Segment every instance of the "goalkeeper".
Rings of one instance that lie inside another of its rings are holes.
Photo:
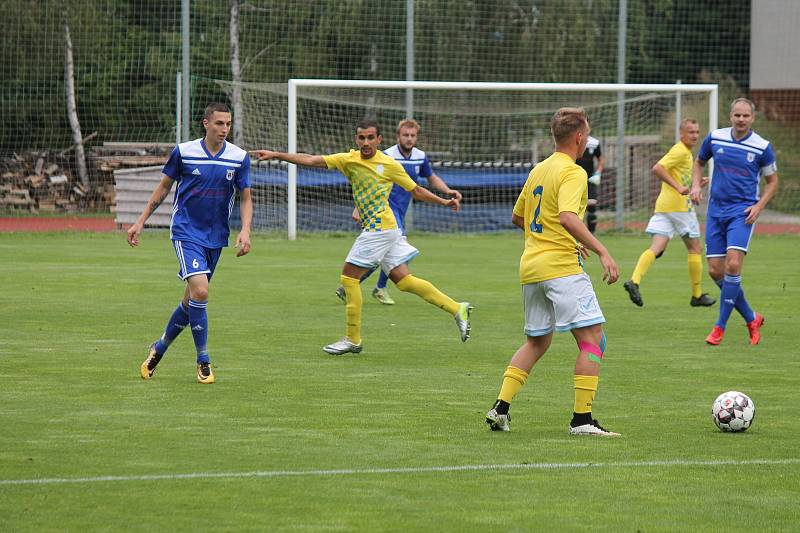
[[[425,152],[416,148],[420,127],[419,123],[411,118],[400,121],[396,131],[397,143],[383,152],[397,160],[415,183],[419,183],[421,178],[425,178],[431,188],[435,189],[446,196],[462,200],[461,192],[450,188],[444,180],[433,172],[429,159]],[[393,187],[388,199],[389,204],[395,216],[399,229],[406,235],[405,219],[412,197],[410,193],[401,187]],[[389,294],[387,288],[388,275],[382,270],[371,295],[384,305],[391,305],[395,303]],[[346,303],[345,287],[339,286],[335,293],[342,301]],[[356,222],[360,222],[360,216],[357,207],[352,216]],[[360,279],[363,283],[375,270],[370,270]]]
[[[638,306],[643,306],[643,300],[639,288],[642,279],[657,258],[661,257],[674,234],[681,235],[688,252],[687,261],[692,294],[690,304],[694,307],[706,307],[714,304],[715,300],[701,290],[702,261],[701,262],[700,228],[693,204],[689,196],[692,179],[692,169],[693,161],[691,149],[698,143],[700,133],[699,126],[696,120],[687,117],[680,122],[680,140],[652,168],[652,172],[662,181],[661,190],[655,205],[655,211],[648,224],[646,231],[652,237],[650,247],[642,253],[638,260],[631,278],[623,284],[632,302]],[[709,180],[704,177],[703,186]]]
[[[604,169],[604,159],[598,139],[589,136],[586,148],[581,157],[579,157],[575,162],[586,171],[588,178],[588,197],[586,223],[591,233],[595,232],[597,221],[597,217],[596,213],[597,207],[598,191],[602,173]]]
[[[470,314],[472,307],[469,302],[456,302],[429,282],[411,275],[407,263],[420,252],[409,243],[397,223],[395,215],[389,205],[388,198],[393,186],[399,186],[410,192],[414,199],[459,210],[461,201],[457,198],[442,199],[415,183],[396,160],[378,150],[382,137],[376,122],[365,120],[358,124],[355,131],[355,140],[358,150],[328,155],[316,155],[258,150],[254,152],[260,160],[276,159],[304,166],[339,170],[350,182],[356,207],[360,215],[362,231],[351,248],[343,266],[340,280],[346,294],[346,335],[340,340],[325,346],[323,350],[332,355],[361,352],[363,347],[361,335],[361,314],[363,299],[359,282],[366,272],[377,267],[388,273],[390,278],[401,291],[413,293],[453,316],[459,331],[461,340],[465,342],[470,336]]]

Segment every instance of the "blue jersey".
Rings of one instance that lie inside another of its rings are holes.
[[[775,154],[769,141],[752,131],[742,140],[734,140],[731,127],[714,130],[704,139],[698,154],[698,159],[705,162],[714,157],[714,166],[709,200],[708,215],[720,217],[740,215],[744,215],[744,209],[755,204],[759,197],[759,182],[761,174],[767,176],[777,172]]]
[[[425,152],[414,147],[408,158],[403,154],[396,143],[383,152],[393,158],[401,164],[406,172],[415,183],[419,183],[420,178],[429,178],[433,173],[429,160]],[[400,187],[393,187],[389,197],[389,204],[395,215],[399,228],[404,232],[404,218],[408,209],[412,197],[410,192]]]
[[[202,138],[180,144],[173,150],[163,169],[163,174],[178,182],[174,198],[170,230],[170,239],[196,243],[208,248],[219,248],[227,246],[230,232],[228,222],[234,203],[236,189],[242,190],[250,187],[249,180],[250,159],[246,151],[226,141],[217,156],[212,156],[208,151]]]

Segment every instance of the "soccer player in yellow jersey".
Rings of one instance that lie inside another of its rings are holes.
[[[692,295],[689,304],[694,307],[711,306],[716,301],[701,290],[702,260],[701,262],[700,228],[693,204],[689,196],[691,190],[693,157],[691,150],[697,144],[700,134],[699,126],[696,120],[687,117],[680,122],[680,140],[652,167],[652,171],[662,182],[661,191],[656,201],[654,212],[645,231],[652,236],[650,247],[642,253],[638,260],[631,278],[623,284],[633,303],[639,306],[644,306],[639,287],[642,279],[648,270],[663,253],[675,233],[681,236],[688,252],[688,268]]]
[[[513,209],[512,223],[524,230],[525,246],[520,262],[520,278],[523,290],[526,341],[515,353],[506,369],[497,401],[486,415],[486,423],[494,431],[509,431],[509,405],[526,382],[533,366],[546,352],[550,345],[554,331],[571,331],[579,350],[574,369],[574,408],[569,430],[570,435],[618,436],[613,432],[605,429],[592,417],[592,405],[598,385],[600,364],[604,358],[605,338],[601,324],[605,322],[590,280],[583,267],[583,261],[588,255],[587,249],[597,253],[603,268],[603,279],[610,284],[618,280],[618,267],[608,251],[583,223],[587,202],[587,173],[574,161],[584,152],[590,133],[588,118],[583,108],[562,108],[556,112],[551,122],[551,130],[557,150],[532,170]]]
[[[329,354],[361,353],[363,346],[361,336],[361,318],[362,298],[360,280],[365,273],[378,266],[383,270],[401,291],[413,293],[454,316],[462,342],[468,340],[471,331],[470,314],[473,308],[469,302],[456,302],[429,282],[411,275],[407,263],[420,252],[408,242],[399,227],[388,201],[393,186],[403,187],[417,200],[449,207],[456,211],[460,210],[460,200],[456,198],[443,199],[416,184],[397,161],[379,150],[382,139],[378,125],[371,121],[363,121],[356,126],[355,140],[358,150],[328,155],[293,154],[263,150],[254,151],[260,160],[276,159],[305,166],[338,170],[347,177],[352,189],[355,205],[360,215],[362,230],[352,247],[345,261],[340,279],[346,295],[346,333],[342,339],[322,348]]]

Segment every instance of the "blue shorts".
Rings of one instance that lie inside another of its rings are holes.
[[[210,281],[218,261],[221,254],[222,248],[207,248],[192,242],[174,240],[173,243],[179,264],[179,269],[178,276],[183,280],[195,275],[206,274]]]
[[[706,257],[725,257],[728,249],[735,249],[747,253],[751,237],[752,237],[755,225],[745,223],[747,214],[740,214],[742,215],[717,217],[713,216],[707,216],[705,240],[706,238]]]

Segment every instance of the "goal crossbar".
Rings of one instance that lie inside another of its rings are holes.
[[[621,102],[625,92],[694,93],[709,93],[709,126],[710,132],[718,127],[718,93],[719,89],[717,84],[686,84],[586,83],[557,83],[517,82],[513,83],[493,82],[419,81],[397,80],[351,80],[329,79],[302,79],[294,78],[288,80],[288,132],[287,147],[289,153],[295,153],[297,149],[297,92],[300,87],[383,89],[469,90],[567,92],[599,92],[618,93]],[[289,240],[295,240],[297,235],[297,166],[289,163],[288,168],[287,201],[287,227]],[[621,186],[622,174],[618,176]]]

